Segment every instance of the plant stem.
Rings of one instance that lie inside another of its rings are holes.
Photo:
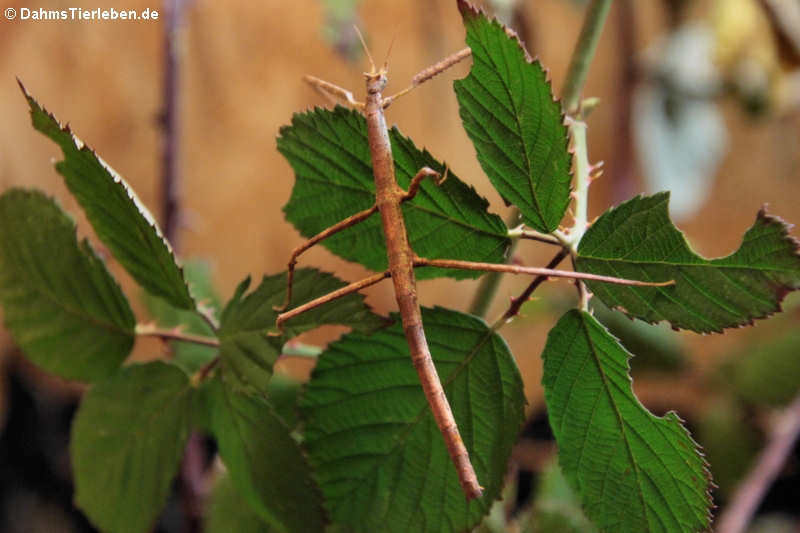
[[[161,191],[163,232],[166,240],[170,242],[174,249],[178,249],[178,228],[181,220],[180,185],[178,166],[179,138],[179,78],[180,62],[178,40],[178,34],[183,18],[183,13],[187,0],[164,0],[165,19],[164,30],[164,63],[163,108],[161,114],[162,140],[162,151],[161,156],[162,168]]]
[[[570,64],[562,92],[562,107],[565,113],[572,114],[578,110],[581,94],[586,77],[595,52],[597,43],[611,4],[611,0],[592,0],[587,10],[579,39],[571,58]],[[493,271],[482,279],[469,309],[470,313],[480,317],[484,317],[499,285],[501,273]],[[582,199],[576,196],[575,211],[583,211],[583,220],[586,221],[586,214],[588,178],[590,168],[587,161],[587,169],[583,183],[576,184],[576,193],[583,187]],[[519,212],[515,211],[512,221],[506,225],[516,226]],[[518,240],[514,240],[510,248],[508,258],[512,257]],[[585,124],[583,124],[583,145],[585,149]],[[585,230],[585,223],[577,233],[581,236]],[[575,232],[570,236],[574,239]],[[577,246],[577,239],[573,244]]]
[[[484,318],[500,284],[502,273],[498,272],[491,272],[481,278],[480,282],[468,311],[471,314],[479,317]],[[506,223],[507,226],[515,226],[519,223],[520,215],[518,208],[514,208]],[[519,241],[518,239],[513,239],[509,248],[506,257],[506,263],[512,259]]]
[[[596,49],[597,44],[611,5],[611,0],[591,0],[586,12],[583,25],[578,42],[572,56],[562,91],[562,103],[564,110],[567,114],[573,114],[578,111],[581,94],[586,77]]]
[[[283,347],[281,357],[288,357],[307,358],[316,359],[324,350],[320,347],[315,345],[311,345],[298,342],[288,342]]]
[[[763,498],[782,468],[792,450],[800,432],[800,394],[792,402],[779,417],[775,424],[766,447],[762,452],[755,466],[748,476],[740,484],[733,498],[728,504],[717,523],[715,530],[719,533],[740,533],[744,531],[751,520]]]
[[[159,328],[153,324],[137,324],[135,328],[136,335],[145,336],[152,336],[161,338],[167,340],[173,340],[193,343],[213,347],[218,347],[220,343],[218,339],[213,337],[209,337],[182,332],[179,328],[167,329],[163,329]]]
[[[547,280],[548,276],[538,275],[518,297],[512,298],[510,306],[498,319],[494,321],[491,327],[494,331],[498,330],[518,314],[523,304],[528,301],[533,293],[538,287],[542,283]],[[554,269],[570,252],[566,249],[562,248],[544,268]]]
[[[567,120],[572,138],[574,157],[575,189],[573,193],[574,203],[574,222],[566,237],[566,242],[573,253],[577,252],[577,247],[588,225],[588,190],[590,181],[591,166],[589,162],[586,134],[587,127],[585,122],[569,118]]]

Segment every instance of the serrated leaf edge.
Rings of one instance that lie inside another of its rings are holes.
[[[490,24],[497,24],[511,40],[515,41],[523,53],[525,59],[528,64],[538,66],[544,74],[545,78],[545,83],[548,87],[552,102],[559,104],[561,124],[566,126],[566,115],[561,104],[561,99],[555,96],[552,85],[552,80],[550,74],[550,69],[544,66],[541,62],[538,57],[532,57],[526,48],[524,43],[517,32],[503,23],[493,16],[490,17],[483,9],[475,6],[468,0],[457,0],[458,8],[464,19],[474,19],[482,16],[488,20]],[[573,150],[570,145],[570,137],[568,132],[564,139],[564,149],[567,153],[572,154]],[[570,179],[570,192],[573,190],[572,183],[574,175],[573,165],[571,165],[567,173]],[[533,198],[538,206],[538,197],[533,193]],[[467,78],[471,74],[471,70],[467,76],[455,81],[460,81]],[[539,214],[539,218],[543,221],[543,216]],[[565,214],[569,206],[569,200],[565,212]]]
[[[755,221],[751,226],[746,229],[742,237],[760,220],[764,220],[767,224],[776,225],[780,228],[781,238],[793,247],[794,255],[800,259],[800,240],[789,233],[795,226],[785,221],[779,216],[767,213],[767,204],[763,204],[757,213]],[[739,329],[753,326],[756,320],[763,320],[783,311],[782,303],[788,293],[798,290],[779,285],[775,294],[777,299],[775,308],[761,315],[752,317],[747,321],[718,329],[710,329],[700,332],[701,334],[710,333],[723,334],[728,329]],[[690,242],[683,231],[678,228],[670,218],[671,223],[680,234],[689,251],[709,263],[692,265],[696,266],[725,267],[725,265],[714,265],[711,261],[721,261],[736,255],[744,244],[744,240],[741,241],[737,249],[726,255],[710,259],[696,252],[692,247]],[[608,306],[612,310],[618,311],[631,320],[638,320],[651,325],[667,322],[673,331],[687,331],[698,333],[691,329],[677,327],[671,324],[668,319],[650,320],[631,314],[623,307],[618,305]],[[601,216],[614,212],[623,205],[636,200],[641,200],[665,195],[667,204],[670,198],[670,191],[662,191],[652,195],[640,194],[618,205],[612,207],[605,212]],[[589,256],[583,256],[589,259],[606,259]],[[579,267],[579,260],[576,264],[576,270],[581,271]],[[581,257],[579,245],[577,257]],[[669,211],[667,207],[667,214],[669,217]]]
[[[83,152],[87,152],[97,160],[115,184],[122,188],[125,193],[167,249],[168,253],[179,272],[184,286],[186,295],[192,304],[191,310],[196,309],[197,304],[185,278],[182,266],[178,260],[169,241],[165,238],[154,216],[139,198],[133,188],[127,183],[123,177],[98,155],[96,151],[85,143],[73,133],[68,123],[64,124],[52,113],[39,103],[28,91],[21,80],[17,78],[18,84],[30,107],[31,119],[36,108],[40,110],[58,126],[61,132],[68,134],[77,150]],[[66,157],[62,148],[62,156]]]

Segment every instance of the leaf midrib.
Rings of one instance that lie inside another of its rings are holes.
[[[589,346],[593,361],[601,378],[605,392],[609,399],[620,429],[627,453],[635,472],[636,480],[636,488],[648,526],[650,526],[650,520],[644,495],[641,489],[640,472],[639,466],[634,456],[626,431],[624,420],[611,390],[598,353],[597,352],[589,330],[589,326],[582,312],[579,312],[580,322],[584,335]]]

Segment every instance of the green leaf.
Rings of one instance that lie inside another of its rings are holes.
[[[785,223],[761,210],[738,250],[729,256],[709,261],[692,252],[682,233],[675,228],[668,216],[669,192],[647,197],[639,196],[606,212],[591,226],[580,242],[576,267],[580,271],[626,278],[653,281],[675,280],[675,285],[663,287],[633,287],[590,282],[589,287],[607,306],[619,308],[629,315],[650,322],[666,320],[675,328],[684,328],[699,332],[720,332],[725,328],[746,325],[780,310],[780,303],[787,292],[800,288],[800,258],[797,241],[788,236],[788,228]]]
[[[466,43],[472,49],[473,65],[467,77],[454,83],[461,118],[467,133],[475,147],[480,165],[505,201],[518,207],[525,223],[539,231],[549,233],[557,228],[569,204],[571,156],[568,151],[568,137],[560,104],[553,97],[551,86],[540,63],[531,59],[515,34],[495,20],[491,21],[467,2],[460,0],[458,4],[466,29]]]
[[[597,529],[585,516],[580,506],[580,502],[573,490],[570,488],[567,480],[555,460],[548,464],[542,472],[536,490],[532,512],[525,524],[524,533],[596,533]]]
[[[225,475],[216,481],[210,500],[206,526],[204,530],[208,533],[270,533],[281,530],[270,527],[250,506],[241,496],[229,476]]]
[[[84,397],[73,424],[70,449],[76,488],[76,503],[100,530],[111,533],[145,533],[151,529],[169,494],[172,480],[178,469],[191,425],[190,417],[193,393],[187,377],[179,368],[160,362],[126,367],[107,380],[94,385]]]
[[[344,336],[321,355],[300,405],[305,424],[305,446],[332,520],[354,531],[464,531],[478,524],[500,493],[509,455],[523,420],[525,402],[522,382],[515,363],[503,339],[475,317],[441,308],[423,309],[423,321],[436,366],[481,485],[486,489],[483,498],[467,502],[413,367],[401,323],[367,336],[355,333]]]
[[[310,237],[353,214],[371,207],[375,202],[375,188],[366,130],[366,120],[361,113],[338,106],[332,111],[321,109],[294,115],[291,125],[281,128],[277,148],[287,159],[296,173],[296,180],[290,200],[284,208],[287,220],[293,224],[303,236]],[[417,254],[423,257],[492,262],[502,262],[510,243],[505,225],[500,218],[487,212],[488,202],[448,170],[447,180],[439,187],[431,180],[424,180],[415,198],[402,204],[410,244]],[[323,245],[337,255],[376,271],[383,271],[388,267],[380,216],[376,215],[323,241]],[[419,169],[427,166],[443,174],[445,167],[425,150],[420,150],[396,129],[389,131],[398,184],[405,189]],[[478,277],[480,273],[458,270],[420,269],[417,278],[424,279],[445,276],[461,279]]]
[[[249,294],[244,295],[249,285],[249,279],[241,284],[223,312],[219,333],[221,362],[225,379],[231,385],[255,391],[263,391],[272,375],[272,367],[280,354],[283,344],[287,339],[325,324],[335,324],[349,326],[358,331],[371,331],[385,325],[385,320],[372,312],[364,302],[364,295],[354,293],[306,312],[285,323],[284,336],[270,336],[269,332],[274,332],[278,313],[272,307],[284,303],[287,283],[286,273],[263,277],[261,284]],[[308,268],[296,270],[293,289],[293,303],[300,304],[326,294],[346,284],[331,274]]]
[[[275,413],[283,420],[290,429],[294,429],[298,423],[297,406],[301,391],[301,383],[294,378],[286,374],[278,373],[273,376],[266,388],[266,396],[269,400]]]
[[[53,200],[38,192],[12,189],[0,195],[0,301],[4,309],[4,322],[16,342],[32,361],[47,371],[68,379],[90,381],[104,377],[115,371],[131,351],[134,341],[135,318],[123,293],[87,241],[78,242],[75,225]]]
[[[267,400],[259,395],[241,394],[224,385],[222,381],[215,378],[204,388],[204,397],[209,415],[209,428],[217,440],[220,455],[229,471],[231,478],[244,499],[259,516],[276,529],[294,532],[321,531],[324,519],[320,495],[310,476],[310,470],[298,443],[291,437],[289,429],[275,412]]]
[[[162,298],[157,297],[143,291],[142,296],[144,304],[159,326],[166,328],[181,326],[184,332],[212,337],[216,335],[207,322],[197,312],[178,309]],[[216,316],[220,307],[219,297],[213,286],[211,265],[206,261],[198,259],[187,260],[184,266],[184,274],[193,296]],[[216,356],[219,349],[191,342],[173,341],[168,342],[173,353],[170,361],[182,368],[190,375],[196,372]]]
[[[543,354],[544,364],[543,384],[550,423],[559,448],[559,460],[564,474],[580,495],[587,515],[601,530],[621,533],[664,532],[694,532],[706,530],[710,523],[710,477],[699,449],[673,411],[659,419],[647,411],[633,394],[628,363],[630,355],[589,313],[573,310],[565,314],[550,332]]]
[[[710,466],[714,481],[717,486],[717,493],[727,502],[744,477],[751,469],[753,461],[764,443],[759,430],[752,424],[753,412],[749,413],[732,396],[718,395],[701,412],[697,422],[697,437],[702,446]]]
[[[749,404],[773,408],[787,406],[800,390],[800,357],[798,357],[798,346],[800,346],[800,330],[794,317],[787,332],[777,332],[771,338],[761,339],[746,346],[724,369],[725,383],[731,384],[738,395]]]
[[[675,335],[667,323],[653,325],[633,320],[606,307],[599,299],[593,299],[591,303],[592,307],[592,313],[627,350],[638,355],[631,362],[633,376],[642,373],[659,373],[662,377],[669,372],[675,374],[685,370],[688,363],[688,358],[680,336]]]
[[[175,306],[184,309],[194,309],[195,305],[169,244],[165,240],[153,216],[141,202],[125,180],[86,145],[72,133],[68,126],[62,126],[54,116],[39,105],[20,83],[21,88],[29,104],[32,122],[35,128],[60,146],[65,159],[55,164],[55,168],[65,179],[65,183],[85,212],[97,235],[109,248],[115,257],[141,286],[155,295],[163,297]]]

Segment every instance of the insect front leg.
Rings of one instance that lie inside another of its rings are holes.
[[[319,93],[331,102],[335,104],[345,101],[352,107],[361,110],[365,109],[365,104],[355,99],[352,92],[324,80],[308,75],[302,78],[306,82]]]
[[[465,48],[422,70],[412,78],[412,82],[410,86],[395,94],[383,99],[382,104],[383,108],[388,107],[396,99],[408,93],[418,86],[443,72],[464,59],[471,56],[471,48]]]

